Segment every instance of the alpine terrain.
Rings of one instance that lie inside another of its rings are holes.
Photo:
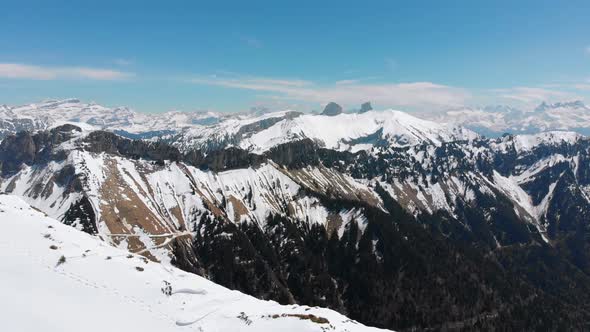
[[[427,330],[590,330],[590,140],[570,126],[553,125],[525,134],[507,134],[491,138],[460,125],[423,119],[397,110],[375,110],[366,102],[359,112],[344,112],[338,104],[330,103],[320,115],[290,110],[274,112],[263,110],[232,114],[206,112],[146,114],[123,108],[113,109],[72,99],[0,108],[0,202],[0,220],[5,228],[0,242],[10,271],[34,271],[26,279],[4,280],[2,306],[12,327],[50,321],[70,310],[80,312],[75,319],[92,319],[93,307],[107,305],[114,320],[120,321],[123,309],[134,323],[168,331],[186,325],[198,330],[310,330],[365,331],[368,326],[404,331]],[[18,315],[26,304],[9,302],[25,291],[36,298],[36,291],[76,301],[95,294],[100,299],[81,310],[65,299],[59,303],[34,303],[40,308],[51,308],[35,321]],[[530,115],[550,119],[563,108],[585,105],[547,105]],[[53,292],[43,282],[68,290],[67,294]],[[59,331],[75,325],[53,325]],[[589,116],[580,109],[580,119]]]
[[[0,215],[4,227],[11,230],[0,235],[4,278],[0,289],[3,295],[0,305],[3,315],[3,329],[14,331],[79,331],[82,325],[86,331],[122,330],[141,331],[205,331],[210,330],[243,331],[320,331],[332,330],[353,331],[377,331],[378,329],[366,327],[331,310],[301,306],[282,306],[272,301],[262,301],[235,291],[228,290],[205,279],[169,266],[154,263],[143,257],[107,245],[97,238],[68,227],[36,210],[15,196],[0,195]],[[84,309],[77,308],[84,303]]]
[[[425,114],[435,120],[463,125],[491,137],[500,136],[507,132],[514,133],[529,134],[555,130],[580,132],[586,135],[590,134],[590,108],[578,99],[573,101],[551,103],[543,102],[530,111],[504,105],[500,105],[481,107],[464,107],[451,109],[445,112],[436,114]]]

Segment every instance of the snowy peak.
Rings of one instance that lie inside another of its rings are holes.
[[[559,110],[564,111],[569,109],[580,110],[578,109],[588,110],[588,109],[585,104],[581,101],[579,100],[575,100],[577,101],[563,102],[559,102],[551,104],[545,103],[547,102],[542,102],[540,105],[535,108],[535,112],[543,112],[553,110]]]
[[[265,151],[276,145],[303,139],[311,139],[321,146],[332,149],[353,151],[368,150],[376,146],[409,146],[424,143],[431,143],[439,145],[443,142],[458,140],[471,140],[477,137],[475,133],[466,129],[420,119],[403,112],[392,110],[384,111],[369,111],[362,113],[344,113],[329,117],[325,116],[308,114],[291,119],[287,119],[259,132],[240,142],[240,147],[257,152]]]
[[[80,131],[69,125],[33,134],[12,135],[0,144],[0,191],[20,196],[23,200],[65,224],[99,236],[108,244],[145,256],[149,263],[134,255],[122,257],[114,252],[86,260],[101,250],[81,242],[70,248],[59,234],[32,229],[39,237],[20,245],[42,243],[39,252],[23,249],[12,242],[0,246],[42,258],[46,251],[54,255],[43,262],[44,272],[33,271],[33,277],[54,282],[45,292],[73,286],[58,284],[51,272],[55,268],[74,274],[91,285],[139,289],[126,295],[150,304],[151,313],[163,303],[173,303],[176,307],[167,312],[171,324],[206,328],[210,317],[225,330],[263,330],[276,319],[300,318],[296,330],[314,329],[327,320],[338,330],[353,329],[333,323],[333,316],[307,307],[312,316],[300,316],[299,306],[280,313],[256,311],[254,302],[240,303],[235,312],[232,304],[204,296],[214,292],[200,281],[182,277],[188,284],[163,274],[152,278],[154,265],[167,269],[171,264],[264,299],[272,298],[283,303],[304,303],[344,310],[365,322],[410,329],[414,325],[439,330],[456,327],[463,318],[489,314],[488,304],[466,316],[473,308],[472,301],[452,298],[448,307],[437,300],[464,288],[474,290],[502,313],[489,321],[490,327],[503,323],[511,312],[531,307],[528,301],[518,304],[522,284],[506,281],[515,285],[488,283],[480,288],[490,274],[479,267],[484,260],[462,260],[462,251],[447,251],[441,242],[423,241],[422,227],[409,226],[422,220],[449,224],[433,241],[461,241],[471,253],[545,242],[560,249],[564,233],[586,226],[590,211],[590,141],[573,132],[557,131],[531,135],[509,135],[496,139],[480,139],[470,130],[422,119],[394,110],[327,116],[284,112],[232,115],[213,125],[190,128],[169,141],[189,149],[217,143],[218,151],[181,151],[161,141],[131,140],[106,131]],[[380,305],[398,295],[417,300],[399,302],[400,308],[410,307],[417,317],[427,317],[434,310],[448,310],[439,316],[444,325],[391,320],[392,308]],[[171,290],[188,289],[191,296],[159,294],[152,286],[160,280],[170,282]],[[381,266],[400,259],[399,267],[417,265],[405,271],[391,268],[392,274],[371,273],[365,266]],[[12,209],[0,205],[0,220],[12,231],[23,218],[1,214]],[[223,306],[218,315],[200,310],[212,304]],[[150,282],[144,286],[134,278],[138,272]],[[86,297],[101,298],[98,294],[75,288]],[[389,287],[391,280],[403,280],[405,286]],[[422,273],[440,263],[437,274]],[[568,276],[560,271],[539,277]],[[11,241],[14,234],[7,232],[0,239]],[[97,306],[109,306],[109,299],[95,302]],[[357,275],[370,285],[359,287]],[[371,153],[343,153],[336,151],[366,151]],[[235,325],[234,316],[247,323]],[[408,215],[399,220],[401,207]],[[27,210],[21,203],[13,211]],[[425,291],[436,297],[421,298]],[[394,223],[405,227],[380,227]],[[122,276],[110,271],[114,265]],[[36,278],[26,284],[41,284]],[[10,298],[15,294],[0,288]],[[57,296],[43,293],[43,299]],[[349,310],[362,309],[361,315]]]
[[[376,146],[406,146],[428,142],[439,144],[446,141],[473,139],[476,135],[466,129],[423,120],[402,112],[392,110],[374,111],[369,103],[363,104],[362,110],[359,114],[342,113],[342,107],[335,103],[328,104],[322,115],[305,114],[289,110],[276,112],[258,109],[247,113],[222,114],[211,112],[189,112],[173,111],[156,114],[139,113],[125,107],[111,108],[92,103],[84,103],[77,99],[55,100],[15,107],[7,107],[0,112],[0,138],[19,131],[32,131],[51,128],[65,123],[84,124],[87,129],[100,129],[112,131],[129,138],[155,139],[162,138],[185,151],[191,149],[215,150],[233,146],[238,146],[254,152],[263,152],[279,144],[304,139],[311,139],[320,145],[325,147],[351,151],[366,150]]]
[[[8,134],[24,130],[31,131],[53,127],[65,123],[86,124],[95,128],[122,132],[126,133],[143,134],[160,131],[175,131],[187,127],[195,127],[217,123],[223,116],[213,112],[189,112],[173,111],[155,114],[141,113],[126,107],[107,107],[94,103],[86,103],[76,99],[65,99],[63,100],[50,100],[38,103],[12,107],[7,106],[0,108],[0,139]]]
[[[342,107],[336,103],[333,102],[329,102],[325,107],[321,115],[330,116],[335,116],[341,114],[343,111]]]
[[[431,114],[429,118],[465,126],[487,136],[497,137],[505,133],[518,134],[532,134],[547,131],[561,130],[566,131],[576,131],[585,135],[590,134],[590,109],[583,102],[577,101],[549,103],[543,102],[532,111],[527,111],[507,106],[488,106],[481,108],[466,108],[450,110],[442,114]]]
[[[373,110],[373,108],[370,102],[366,102],[362,104],[360,109],[359,112],[360,113],[365,113],[365,112]]]
[[[542,145],[545,146],[558,146],[564,144],[571,145],[584,138],[584,136],[576,132],[556,131],[550,131],[536,134],[526,135],[508,135],[502,138],[498,139],[499,144],[494,145],[501,150],[505,150],[509,146],[514,148],[518,152],[530,151]]]

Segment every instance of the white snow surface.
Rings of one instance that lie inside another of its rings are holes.
[[[190,274],[170,266],[147,261],[144,258],[110,246],[94,237],[62,224],[33,209],[18,197],[10,195],[0,195],[0,222],[6,231],[0,233],[0,279],[0,309],[3,331],[97,331],[275,331],[379,331],[380,329],[366,327],[332,310],[298,305],[284,306],[272,301],[265,301],[222,287],[196,275]],[[327,319],[330,323],[318,323],[295,315],[310,315]],[[170,296],[163,293],[167,282],[170,286]],[[62,256],[66,261],[59,263]]]
[[[549,192],[544,198],[541,203],[535,206],[532,201],[532,198],[519,186],[518,177],[504,177],[496,171],[493,172],[493,180],[497,188],[504,192],[515,204],[514,209],[516,214],[521,218],[528,219],[538,230],[545,242],[550,242],[546,236],[546,231],[545,227],[542,223],[542,218],[545,214],[547,210],[547,205],[555,187],[555,183],[550,185]],[[529,216],[522,215],[524,211],[525,212],[531,215]],[[534,219],[530,221],[530,217]]]
[[[365,143],[363,139],[370,140],[370,136],[382,130],[382,137],[394,146],[408,146],[427,142],[439,145],[443,142],[457,140],[471,140],[477,138],[477,134],[464,128],[451,126],[420,119],[406,113],[394,110],[386,110],[384,111],[371,111],[360,114],[356,113],[343,113],[336,116],[329,116],[308,114],[291,119],[286,119],[264,130],[257,132],[240,143],[240,147],[258,152],[263,152],[277,145],[306,138],[312,139],[327,148],[354,151],[370,149],[373,145]]]
[[[263,152],[279,144],[309,138],[328,148],[353,151],[370,150],[378,138],[386,140],[393,146],[408,146],[427,142],[437,144],[448,141],[476,139],[477,135],[472,131],[459,126],[424,120],[397,110],[371,111],[360,114],[356,113],[343,113],[336,116],[328,116],[309,114],[298,116],[292,111],[231,113],[225,114],[209,112],[185,112],[175,111],[153,114],[137,112],[125,107],[108,108],[94,103],[84,103],[77,99],[65,99],[12,107],[4,106],[0,110],[0,123],[5,122],[1,128],[7,131],[19,121],[27,120],[31,123],[27,130],[47,129],[68,123],[79,126],[86,130],[118,130],[134,134],[146,134],[145,138],[153,137],[170,139],[172,144],[182,149],[209,147],[221,148],[235,145],[254,152]]]
[[[532,133],[557,130],[564,131],[581,129],[587,131],[590,126],[590,108],[581,101],[571,101],[567,102],[559,102],[551,104],[543,102],[533,110],[525,110],[503,105],[480,107],[468,107],[453,109],[443,113],[424,113],[426,117],[433,120],[465,126],[472,128],[477,131],[482,129],[497,134],[501,134],[505,132],[516,133]]]
[[[74,98],[61,100],[49,100],[43,102],[11,107],[4,105],[0,109],[0,120],[11,121],[22,119],[27,119],[35,122],[38,129],[47,129],[61,124],[68,123],[95,129],[119,129],[134,133],[139,133],[152,131],[176,129],[186,127],[193,127],[222,118],[222,114],[206,111],[190,112],[172,111],[161,113],[146,113],[138,112],[126,107],[107,107],[94,103],[86,103]]]
[[[549,131],[535,134],[507,136],[503,138],[497,143],[492,143],[492,148],[504,152],[511,148],[514,148],[516,152],[524,152],[532,150],[540,145],[555,146],[563,144],[574,144],[585,136],[578,133],[569,131]]]

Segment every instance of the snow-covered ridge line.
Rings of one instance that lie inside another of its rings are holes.
[[[20,106],[11,106],[3,105],[0,109],[0,120],[8,121],[25,120],[38,122],[40,129],[45,129],[66,123],[86,125],[96,130],[100,129],[119,130],[137,134],[156,131],[174,131],[187,128],[207,127],[222,121],[230,120],[245,121],[251,119],[265,119],[271,112],[257,112],[223,113],[208,111],[170,111],[159,113],[148,113],[138,112],[127,107],[106,107],[93,102],[89,103],[83,102],[77,99],[72,98],[61,100],[52,100]],[[272,116],[278,116],[291,111],[287,110],[279,112],[274,112]]]
[[[576,132],[568,131],[550,131],[534,134],[524,134],[508,136],[504,137],[492,142],[492,147],[500,151],[505,151],[509,148],[513,148],[518,152],[524,152],[532,150],[532,149],[541,145],[550,146],[557,146],[563,144],[574,144],[578,141],[587,137]]]
[[[78,331],[81,325],[88,331],[120,330],[137,331],[318,331],[332,330],[341,331],[380,331],[380,329],[366,327],[331,310],[297,305],[282,306],[272,301],[265,301],[222,287],[203,278],[172,267],[147,261],[142,257],[112,247],[91,236],[64,225],[31,208],[16,196],[0,195],[0,225],[9,231],[0,233],[0,257],[3,263],[0,304],[4,329],[14,331]]]
[[[207,112],[170,112],[155,114],[139,113],[125,107],[110,108],[92,103],[83,103],[76,99],[69,99],[0,109],[0,134],[5,137],[8,133],[23,130],[33,130],[46,129],[65,123],[79,124],[89,130],[110,130],[133,138],[156,139],[164,138],[183,150],[195,148],[206,149],[221,149],[231,146],[236,146],[259,153],[279,144],[307,138],[311,139],[328,148],[353,151],[368,150],[378,144],[387,144],[395,146],[406,146],[427,142],[438,144],[448,141],[473,139],[478,136],[473,132],[458,126],[451,126],[418,118],[403,112],[389,109],[381,111],[369,111],[361,113],[341,113],[333,116],[308,114],[287,110],[275,112],[258,112],[226,114]]]
[[[331,214],[316,198],[300,194],[300,188],[307,187],[318,192],[324,192],[328,186],[317,187],[314,183],[334,183],[334,194],[354,200],[365,201],[374,206],[382,206],[378,196],[367,186],[357,182],[351,177],[322,167],[296,171],[289,171],[270,161],[254,166],[216,172],[203,170],[185,163],[163,160],[159,163],[143,159],[136,160],[115,154],[100,152],[90,152],[85,148],[92,148],[82,140],[85,134],[76,132],[73,138],[52,148],[68,153],[64,160],[51,161],[41,166],[22,164],[17,171],[0,180],[0,191],[18,195],[30,204],[54,218],[67,222],[73,226],[91,233],[97,233],[113,244],[135,252],[145,251],[152,260],[170,261],[170,240],[179,239],[190,242],[189,232],[195,229],[197,221],[204,214],[210,213],[214,216],[236,223],[252,222],[263,227],[271,214],[289,215],[297,220],[317,224],[325,224],[327,216]],[[345,227],[348,222],[342,222],[339,227]]]
[[[506,133],[516,134],[521,133],[535,133],[556,130],[569,131],[573,130],[586,135],[590,134],[590,108],[579,101],[559,102],[551,104],[544,102],[533,110],[524,110],[504,105],[490,106],[479,108],[467,107],[456,109],[452,109],[444,113],[428,114],[427,117],[439,121],[447,122],[465,126],[487,136],[496,137]]]
[[[111,108],[102,106],[95,103],[84,103],[77,99],[67,99],[63,100],[52,100],[40,103],[12,107],[6,106],[0,110],[0,119],[7,121],[26,120],[39,122],[42,129],[65,123],[85,124],[98,129],[108,128],[114,130],[123,130],[135,133],[163,130],[188,126],[196,126],[218,121],[222,114],[211,112],[185,112],[173,111],[162,113],[152,114],[137,112],[126,107],[119,107]]]
[[[280,144],[305,138],[312,139],[327,148],[339,150],[358,150],[360,145],[362,150],[368,145],[373,146],[381,142],[386,142],[393,146],[407,146],[428,142],[439,146],[442,142],[456,140],[471,140],[477,138],[477,134],[463,128],[450,126],[420,119],[406,113],[390,109],[382,111],[369,111],[364,113],[342,114],[335,116],[311,115],[304,115],[291,119],[285,120],[269,128],[256,133],[241,142],[240,147],[250,150],[261,152]]]

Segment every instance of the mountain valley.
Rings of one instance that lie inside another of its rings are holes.
[[[366,325],[401,330],[517,329],[524,327],[535,329],[587,328],[590,281],[590,195],[590,140],[581,134],[559,131],[486,138],[466,128],[423,120],[402,112],[370,110],[359,114],[316,115],[286,112],[232,116],[210,124],[192,124],[180,132],[139,139],[121,133],[116,125],[105,131],[94,123],[64,120],[63,111],[45,125],[7,134],[0,144],[0,191],[17,196],[46,215],[94,236],[111,245],[210,279],[218,284],[266,300],[331,308]],[[167,127],[149,126],[141,130],[160,131]],[[104,119],[109,113],[98,111],[92,117]]]

